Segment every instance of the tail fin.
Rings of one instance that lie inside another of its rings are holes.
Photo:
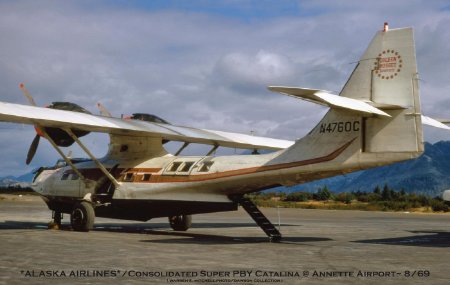
[[[336,160],[340,163],[330,163],[330,171],[345,168],[362,169],[374,166],[387,164],[416,157],[423,152],[422,131],[417,72],[413,33],[411,28],[378,31],[342,90],[339,96],[329,94],[319,90],[283,87],[269,87],[269,89],[310,101],[330,106],[330,110],[321,121],[310,133],[277,157],[276,161],[295,161],[313,159],[326,156],[347,145],[348,146]]]
[[[340,93],[341,96],[371,102],[374,106],[387,112],[393,118],[368,118],[364,121],[365,129],[363,150],[369,152],[406,152],[423,151],[422,127],[420,113],[420,107],[416,60],[413,33],[412,27],[385,31],[378,31],[354,70],[351,76]]]
[[[342,96],[372,102],[379,104],[405,106],[412,106],[414,103],[413,96],[409,96],[414,92],[413,82],[416,77],[417,72],[413,33],[412,28],[405,28],[386,31],[381,31],[377,32],[347,82],[344,86],[340,94]]]

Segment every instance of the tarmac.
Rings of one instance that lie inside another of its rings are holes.
[[[166,219],[156,219],[146,222],[123,221],[97,218],[94,230],[87,233],[71,231],[69,223],[70,218],[65,215],[62,230],[48,230],[47,226],[52,214],[38,196],[10,196],[0,195],[0,284],[216,284],[450,284],[450,214],[439,214],[376,212],[262,208],[263,213],[275,224],[280,226],[284,239],[279,243],[272,243],[243,210],[232,212],[197,215],[193,216],[193,227],[185,232],[175,232],[171,230]]]

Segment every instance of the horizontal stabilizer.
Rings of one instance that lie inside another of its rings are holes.
[[[422,122],[423,124],[439,128],[450,130],[450,127],[449,127],[441,122],[432,118],[422,115]],[[443,120],[444,122],[446,121],[444,120]]]
[[[359,100],[335,95],[323,90],[312,89],[292,87],[272,86],[267,88],[272,91],[276,92],[322,105],[328,106],[332,108],[340,108],[369,115],[378,115],[383,116],[390,117],[390,115],[377,108],[372,106],[364,101]]]
[[[450,119],[435,119],[444,124],[450,124]]]

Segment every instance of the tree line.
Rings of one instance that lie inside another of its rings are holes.
[[[340,202],[347,205],[358,204],[367,204],[366,208],[370,210],[399,211],[405,211],[417,208],[431,208],[431,210],[438,212],[446,212],[450,211],[449,203],[442,200],[442,197],[429,197],[422,194],[408,193],[403,189],[397,191],[385,184],[383,188],[377,186],[370,192],[360,191],[333,193],[325,186],[321,187],[315,193],[301,191],[289,193],[277,192],[261,192],[250,194],[249,197],[258,204],[263,206],[289,206],[293,205],[289,203],[316,201]],[[275,203],[266,203],[269,201],[279,201],[278,205]],[[363,206],[357,209],[365,209]]]
[[[21,185],[17,184],[12,184],[14,185],[0,186],[0,194],[15,194],[24,193],[31,194],[35,193],[32,189],[31,187],[22,187]]]

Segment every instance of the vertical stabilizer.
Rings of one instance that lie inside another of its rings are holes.
[[[340,94],[342,96],[369,102],[374,106],[390,114],[393,118],[368,118],[363,120],[365,131],[362,135],[364,141],[363,150],[369,152],[423,152],[422,126],[421,121],[417,71],[413,32],[412,28],[403,28],[401,29],[385,30],[377,32]]]
[[[347,83],[345,85],[340,94],[342,96],[367,101],[371,101],[376,104],[397,105],[406,107],[414,106],[414,99],[411,95],[414,91],[414,81],[416,80],[417,72],[416,60],[412,28],[404,28],[377,32],[366,51],[359,61]]]
[[[409,159],[419,156],[423,151],[422,129],[416,61],[413,33],[412,28],[395,29],[391,30],[386,29],[377,32],[341,92],[339,96],[328,94],[321,90],[286,87],[270,87],[271,90],[279,92],[302,99],[329,106],[330,110],[312,131],[293,146],[277,157],[276,161],[288,161],[313,160],[319,157],[325,157],[351,142],[345,152],[334,160],[330,169],[335,167],[339,168],[352,167],[363,169]],[[365,104],[377,109],[367,108]]]

